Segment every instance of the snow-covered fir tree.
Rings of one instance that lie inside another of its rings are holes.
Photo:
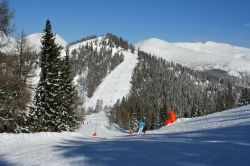
[[[61,124],[59,124],[58,129],[64,131],[64,130],[71,131],[72,131],[78,127],[80,123],[79,124],[80,120],[77,110],[77,105],[79,100],[77,94],[77,92],[72,82],[73,78],[71,66],[69,58],[69,50],[67,46],[66,51],[66,55],[64,60],[63,58],[61,72],[59,73],[61,82],[60,81],[61,91],[61,100],[58,102],[61,102],[61,109],[60,107],[61,112],[61,116],[57,117]]]
[[[61,47],[55,43],[55,35],[52,31],[50,20],[46,20],[46,25],[42,39],[41,44],[42,42],[41,55],[40,61],[41,69],[40,80],[37,88],[35,100],[36,109],[31,113],[32,119],[31,121],[32,131],[52,131],[56,132],[69,130],[73,130],[77,125],[76,118],[75,119],[76,113],[76,105],[74,101],[75,92],[73,87],[71,84],[72,78],[69,77],[70,71],[68,60],[68,54],[64,63],[60,57],[60,51]]]

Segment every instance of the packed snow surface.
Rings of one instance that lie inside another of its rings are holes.
[[[203,43],[189,43],[185,42],[179,43],[172,43],[155,38],[152,38],[147,40],[142,41],[135,44],[136,47],[141,50],[170,61],[198,69],[221,69],[226,71],[234,75],[238,75],[239,70],[241,72],[247,71],[250,72],[250,49],[241,47],[233,46],[228,44],[212,42],[211,41]]]
[[[0,134],[0,165],[15,165],[20,166],[27,165],[74,165],[107,166],[150,165],[172,165],[191,166],[195,165],[208,166],[219,166],[223,165],[232,166],[238,165],[243,166],[248,166],[250,162],[250,106],[243,107],[192,119],[178,119],[174,124],[151,131],[147,131],[146,135],[130,135],[126,132],[119,131],[119,128],[109,124],[106,113],[102,112],[96,114],[88,115],[78,131],[74,132],[52,133],[18,134],[10,134],[4,133]],[[93,132],[97,133],[96,137],[91,136]]]

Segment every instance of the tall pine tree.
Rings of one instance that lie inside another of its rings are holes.
[[[60,103],[61,97],[61,93],[60,82],[63,82],[60,78],[60,60],[61,62],[60,55],[60,49],[62,48],[55,43],[55,35],[52,31],[51,24],[49,20],[47,20],[41,42],[42,42],[40,63],[41,71],[39,84],[37,88],[35,100],[36,100],[36,110],[32,113],[33,131],[61,131],[58,127],[61,123],[60,117],[61,115],[61,101]]]

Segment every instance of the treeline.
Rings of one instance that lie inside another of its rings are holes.
[[[110,47],[111,48],[120,47],[126,50],[130,50],[129,49],[133,52],[135,51],[135,47],[131,44],[127,43],[129,42],[127,41],[122,38],[115,35],[111,33],[106,33],[105,38],[104,36],[104,40],[102,40],[102,45],[106,45]],[[70,46],[78,43],[93,39],[96,39],[99,37],[95,35],[89,35],[91,36],[84,37],[80,39],[69,43]],[[98,40],[94,40],[96,41]]]
[[[107,33],[105,38],[108,39],[106,45],[109,45],[111,48],[120,47],[126,50],[129,50],[130,49],[133,54],[135,50],[135,47],[131,44],[127,43],[129,42],[127,41],[122,38],[117,36],[110,33]]]
[[[178,64],[175,64],[139,51],[138,53],[139,61],[134,71],[132,79],[132,87],[129,96],[116,103],[112,109],[110,117],[110,121],[117,124],[126,129],[135,129],[138,121],[144,116],[146,119],[146,126],[150,129],[154,129],[163,125],[167,117],[169,110],[174,109],[178,117],[193,117],[200,116],[232,108],[236,105],[236,87],[233,79],[227,76],[225,77],[214,76],[206,72],[196,71]]]
[[[250,104],[250,90],[249,86],[250,86],[249,82],[250,78],[250,74],[249,73],[245,71],[246,72],[242,72],[240,73],[240,77],[241,79],[239,81],[242,86],[241,86],[239,99],[238,104],[238,106],[242,106]]]
[[[241,94],[239,98],[238,105],[238,106],[242,106],[250,104],[250,88],[245,87],[241,89]]]
[[[75,73],[73,74],[80,76],[78,81],[79,85],[84,92],[85,90],[87,97],[91,97],[96,89],[105,77],[117,66],[122,62],[124,61],[124,55],[120,52],[114,52],[112,48],[105,42],[104,43],[105,39],[102,39],[99,43],[97,39],[92,42],[88,43],[84,46],[74,50],[71,53],[71,60],[73,63]]]
[[[97,36],[95,35],[89,35],[91,36],[84,37],[80,39],[69,43],[70,46],[81,42],[93,39],[97,38]]]

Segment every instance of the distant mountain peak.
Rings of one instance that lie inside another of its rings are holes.
[[[157,44],[157,45],[162,44],[168,44],[170,43],[166,41],[158,38],[152,37],[154,38],[150,38],[140,42],[136,43],[136,45],[137,45],[142,42],[142,43],[146,43]]]
[[[202,69],[219,69],[224,70],[234,75],[238,75],[239,72],[246,71],[250,72],[250,48],[239,47],[224,43],[220,43],[209,41],[203,43],[199,42],[194,43],[188,42],[180,42],[172,43],[156,38],[151,38],[137,43],[136,42],[135,46],[142,51],[149,53],[167,60],[182,64],[192,68],[204,70]]]
[[[27,36],[26,37],[27,41],[29,42],[31,47],[36,51],[39,52],[41,49],[41,41],[43,33],[33,33],[35,34],[31,34]],[[63,47],[66,47],[67,43],[60,35],[56,34],[55,38],[56,36],[55,42],[59,45]]]

